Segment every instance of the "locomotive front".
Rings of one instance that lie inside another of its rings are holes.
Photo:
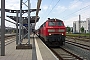
[[[64,44],[65,43],[66,29],[64,25],[63,21],[62,21],[58,19],[49,19],[47,22],[46,31],[46,35],[45,39],[47,43],[48,41],[48,44],[56,46],[60,46]]]

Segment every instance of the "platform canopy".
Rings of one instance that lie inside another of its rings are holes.
[[[27,24],[28,22],[28,17],[22,17],[23,23],[23,24]],[[30,19],[30,23],[35,23],[35,17],[37,16],[31,16]],[[6,16],[8,17],[16,22],[17,20],[17,18],[16,16]],[[40,18],[39,15],[36,21],[37,22],[38,22]],[[19,16],[18,18],[19,19],[21,18]],[[20,21],[18,20],[18,22]]]
[[[16,12],[20,13],[20,10],[17,10],[5,9],[5,12],[16,13]],[[27,13],[29,11],[27,10],[22,10],[22,13]],[[37,10],[38,9],[30,9],[30,12],[33,12]],[[0,10],[1,12],[1,7]],[[41,10],[40,8],[39,10]]]

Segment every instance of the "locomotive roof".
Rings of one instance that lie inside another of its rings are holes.
[[[54,20],[59,21],[64,22],[62,20],[58,19],[52,19],[48,18],[48,20],[43,23],[40,27],[46,22],[51,21],[56,21]]]
[[[49,19],[46,21],[56,21],[54,20],[59,21],[63,21],[59,19]]]

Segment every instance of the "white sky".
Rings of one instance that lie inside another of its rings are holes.
[[[73,21],[77,21],[79,18],[78,17],[80,13],[81,17],[81,20],[87,20],[85,19],[90,17],[90,0],[59,0],[61,1],[57,0],[42,0],[41,7],[40,6],[41,10],[39,13],[40,19],[36,26],[36,29],[43,23],[48,19],[46,18],[57,18],[63,20],[65,24],[65,26],[69,26],[72,27],[73,25]],[[5,0],[5,8],[8,9],[15,9],[19,10],[20,8],[19,9],[20,5],[20,0],[12,0],[8,1],[10,0]],[[38,7],[37,6],[37,0],[30,0],[31,4],[31,9]],[[7,26],[14,27],[16,26],[11,23],[7,22],[4,24]],[[27,9],[27,7],[23,5],[23,9]],[[6,15],[12,15],[14,14],[6,13]],[[32,13],[31,14],[31,15],[35,15],[35,12],[34,12]],[[6,17],[6,19],[8,19],[12,21],[12,20]],[[1,4],[1,0],[0,1],[0,6]],[[22,0],[25,1],[27,0]],[[1,9],[1,5],[0,7]]]

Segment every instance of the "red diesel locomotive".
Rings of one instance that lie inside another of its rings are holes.
[[[64,24],[62,20],[56,19],[52,19],[48,18],[48,20],[41,25],[39,29],[39,36],[44,38],[44,42],[49,45],[54,46],[60,46],[64,44],[65,43],[66,29]]]

